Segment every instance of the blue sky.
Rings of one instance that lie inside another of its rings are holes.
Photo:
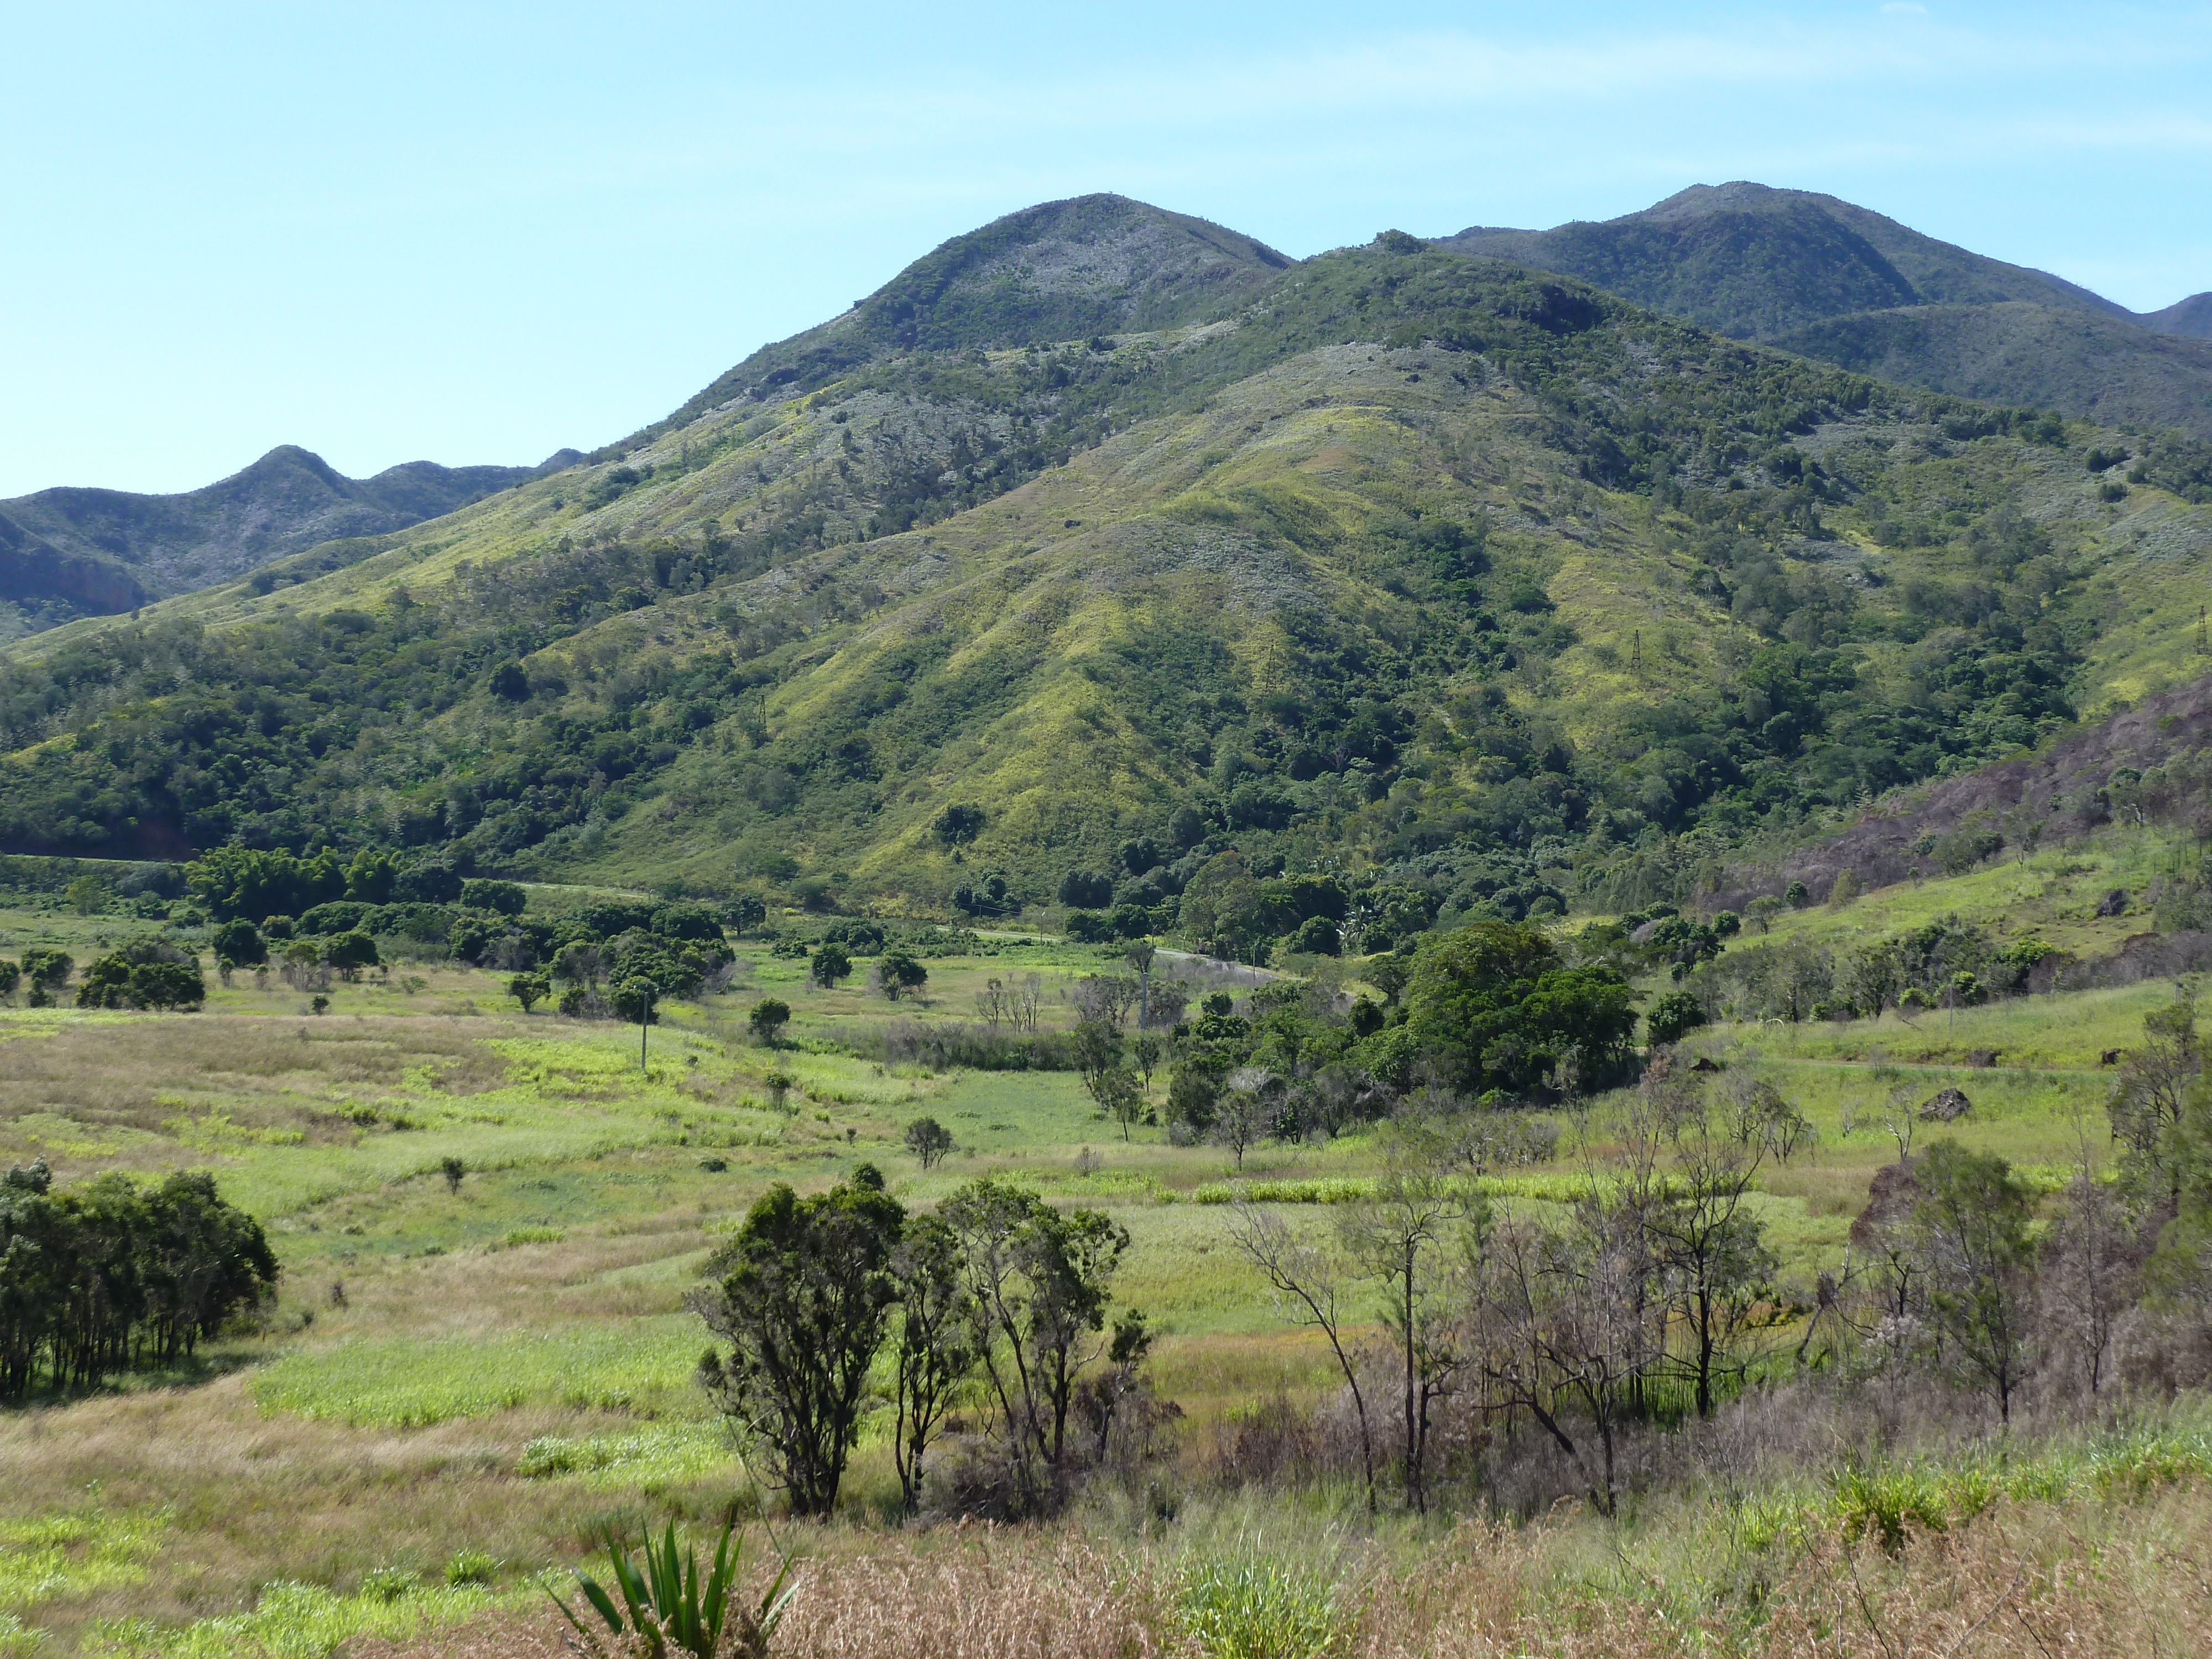
[[[659,416],[752,349],[834,314],[943,239],[1036,200],[1110,189],[1228,223],[1297,256],[1368,238],[1385,226],[1441,234],[1475,223],[1543,226],[1632,211],[1691,183],[1741,178],[1833,192],[1981,252],[2051,270],[2142,310],[2212,287],[2212,8],[1866,3],[1778,6],[1185,5],[1059,6],[439,5],[38,6],[19,0],[0,26],[0,496],[64,483],[171,490],[211,482],[280,442],[302,443],[356,477],[403,460],[532,463],[561,445],[602,443]]]

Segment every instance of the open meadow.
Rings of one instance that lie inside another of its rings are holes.
[[[971,1071],[868,1059],[889,1027],[973,1020],[980,990],[1035,978],[1041,1026],[1073,1025],[1072,986],[1116,961],[1113,949],[1006,937],[932,958],[921,993],[894,1006],[854,982],[823,989],[796,960],[746,948],[720,994],[671,1006],[653,1029],[522,1011],[491,972],[422,961],[332,987],[319,1013],[301,993],[240,972],[197,1012],[162,1014],[21,1007],[0,1011],[0,1164],[46,1159],[64,1187],[108,1169],[145,1177],[201,1168],[267,1228],[283,1275],[258,1330],[204,1346],[184,1370],[127,1376],[88,1397],[44,1397],[0,1419],[1,1652],[325,1653],[347,1638],[410,1638],[474,1619],[542,1620],[545,1595],[608,1528],[760,1506],[759,1489],[693,1374],[707,1332],[684,1301],[711,1252],[772,1181],[817,1191],[872,1163],[910,1208],[985,1173],[1109,1215],[1132,1239],[1112,1295],[1150,1320],[1152,1388],[1179,1409],[1168,1467],[1142,1494],[1106,1495],[1097,1523],[1148,1532],[1180,1510],[1185,1541],[1279,1522],[1224,1486],[1286,1404],[1310,1416],[1340,1385],[1319,1334],[1293,1326],[1229,1234],[1235,1194],[1316,1240],[1378,1174],[1374,1133],[1254,1144],[1243,1156],[1108,1121],[1070,1071]],[[1811,1121],[1810,1142],[1764,1170],[1748,1201],[1777,1256],[1778,1351],[1797,1334],[1822,1274],[1838,1273],[1873,1177],[1917,1133],[1920,1103],[1956,1087],[1972,1109],[1942,1132],[2008,1158],[2044,1194],[2106,1157],[2104,1050],[2130,1046],[2172,988],[2157,982],[1837,1024],[1717,1025],[1696,1032],[1678,1054],[1771,1084]],[[1544,1161],[1482,1178],[1498,1215],[1556,1211],[1608,1168],[1619,1095],[1573,1103],[1546,1115],[1560,1136]],[[900,1511],[887,1419],[865,1425],[827,1555],[855,1563]],[[1345,1552],[1382,1548],[1401,1569],[1444,1534],[1408,1518],[1354,1546],[1352,1489],[1322,1485],[1298,1500]],[[93,953],[125,935],[129,924],[46,908],[0,913],[4,944]],[[951,1129],[957,1149],[926,1171],[903,1144],[907,1124],[927,1115]],[[787,1000],[793,1018],[773,1048],[748,1032],[744,1012],[763,995]],[[1381,1337],[1379,1298],[1353,1310],[1354,1337]],[[1558,1534],[1547,1583],[1588,1547]]]

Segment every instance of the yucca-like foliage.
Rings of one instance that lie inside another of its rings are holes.
[[[744,1558],[743,1540],[732,1521],[726,1523],[702,1577],[696,1548],[680,1545],[672,1520],[659,1541],[646,1529],[640,1559],[611,1534],[605,1541],[614,1593],[580,1570],[577,1589],[613,1640],[636,1638],[656,1659],[673,1650],[703,1659],[731,1655],[762,1659],[797,1590],[792,1557],[786,1555],[756,1603],[738,1593],[737,1583]],[[599,1632],[565,1601],[555,1598],[562,1613],[593,1651],[607,1651]]]

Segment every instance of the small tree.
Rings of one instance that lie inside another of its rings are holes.
[[[1881,942],[1855,953],[1844,965],[1841,976],[1843,987],[1855,1006],[1870,1018],[1879,1018],[1886,1008],[1894,1006],[1905,988],[1905,973],[1902,954],[1893,942]]]
[[[1153,1075],[1165,1055],[1165,1045],[1158,1036],[1148,1033],[1138,1036],[1132,1045],[1131,1052],[1141,1078],[1144,1088],[1149,1091]]]
[[[1149,975],[1157,955],[1156,948],[1149,938],[1133,942],[1124,952],[1124,958],[1136,973],[1139,980],[1139,1010],[1138,1030],[1141,1034],[1152,1024],[1151,1018]]]
[[[547,998],[550,993],[550,984],[546,977],[538,973],[516,974],[508,982],[507,994],[520,1003],[526,1015],[532,1012],[536,1003]]]
[[[219,958],[226,958],[237,966],[251,967],[264,964],[267,959],[267,946],[263,936],[252,922],[243,918],[237,918],[219,926],[211,935],[210,945]]]
[[[1689,1341],[1689,1352],[1676,1363],[1692,1382],[1698,1416],[1711,1415],[1717,1381],[1741,1371],[1745,1360],[1741,1351],[1756,1305],[1767,1297],[1777,1261],[1764,1243],[1763,1227],[1748,1199],[1769,1145],[1763,1127],[1757,1135],[1741,1137],[1717,1128],[1701,1095],[1684,1121],[1674,1125],[1674,1167],[1647,1187],[1640,1210],[1653,1258],[1674,1298],[1676,1322]]]
[[[1345,1329],[1346,1285],[1353,1272],[1340,1254],[1300,1242],[1277,1214],[1255,1207],[1241,1194],[1236,1198],[1228,1228],[1232,1243],[1261,1274],[1275,1295],[1278,1316],[1320,1330],[1329,1345],[1354,1405],[1360,1441],[1367,1505],[1370,1516],[1376,1510],[1374,1452],[1366,1400],[1360,1383],[1357,1354]]]
[[[373,937],[357,929],[337,934],[330,939],[324,951],[324,961],[349,982],[356,980],[362,968],[378,965],[380,959]]]
[[[899,1320],[895,1388],[894,1456],[905,1507],[910,1513],[919,1507],[924,1460],[929,1443],[974,1370],[977,1358],[975,1305],[964,1281],[960,1237],[946,1222],[933,1214],[911,1219],[892,1261]],[[910,1145],[915,1129],[932,1121],[925,1118],[908,1129]]]
[[[1214,1102],[1207,1132],[1210,1139],[1231,1152],[1236,1169],[1241,1172],[1248,1150],[1265,1135],[1273,1120],[1273,1109],[1264,1095],[1266,1075],[1255,1067],[1246,1067],[1231,1073],[1225,1086]]]
[[[1838,874],[1832,886],[1827,902],[1832,908],[1843,908],[1856,901],[1861,891],[1860,884],[1855,872],[1848,866]]]
[[[1946,1139],[1929,1146],[1915,1171],[1920,1194],[1912,1214],[1912,1232],[1931,1288],[1929,1304],[1958,1353],[1996,1395],[2002,1419],[2008,1421],[2010,1401],[2026,1371],[2030,1325],[2033,1194],[2001,1157],[1972,1152]]]
[[[1143,1090],[1124,1063],[1122,1044],[1115,1030],[1102,1022],[1087,1019],[1077,1026],[1073,1037],[1074,1056],[1083,1085],[1100,1109],[1123,1127],[1126,1143],[1130,1138],[1131,1125],[1143,1114]]]
[[[2045,1241],[2039,1286],[2045,1318],[2054,1339],[2053,1348],[2072,1359],[2080,1379],[2093,1397],[2100,1393],[2118,1320],[2131,1302],[2141,1270],[2134,1230],[2117,1194],[2087,1168],[2086,1160],[2064,1192],[2065,1206]]]
[[[1345,1210],[1339,1228],[1346,1253],[1384,1289],[1384,1320],[1400,1352],[1403,1394],[1403,1473],[1407,1508],[1425,1513],[1425,1460],[1433,1403],[1448,1391],[1463,1358],[1454,1323],[1460,1307],[1454,1275],[1488,1225],[1487,1205],[1449,1169],[1444,1150],[1419,1122],[1393,1123],[1387,1134],[1384,1168],[1368,1201]]]
[[[458,1157],[449,1156],[441,1160],[441,1171],[448,1187],[449,1194],[458,1194],[466,1171],[465,1163]]]
[[[940,842],[948,847],[961,847],[971,842],[980,835],[988,822],[984,808],[973,805],[952,805],[943,810],[933,822],[933,830]]]
[[[700,1363],[699,1377],[740,1434],[760,1448],[797,1514],[823,1520],[831,1516],[860,1422],[870,1370],[899,1290],[892,1263],[906,1220],[902,1208],[884,1194],[864,1185],[845,1184],[805,1200],[780,1182],[756,1203],[736,1235],[708,1263],[711,1283],[693,1293],[689,1304],[729,1349],[726,1358],[711,1347]]]
[[[836,941],[824,941],[814,951],[809,963],[809,975],[813,983],[823,989],[834,988],[839,981],[850,975],[852,969],[851,958],[844,946]]]
[[[1017,1507],[1035,1508],[1052,1498],[1064,1470],[1067,1423],[1080,1371],[1105,1351],[1106,1342],[1091,1339],[1103,1328],[1109,1283],[1131,1242],[1127,1231],[1103,1213],[1085,1208],[1060,1212],[1026,1191],[987,1177],[967,1186],[939,1211],[960,1237],[966,1284],[977,1305],[979,1364],[1003,1434]]]
[[[1707,1024],[1703,1003],[1694,993],[1677,989],[1659,995],[1646,1015],[1646,1041],[1656,1045],[1672,1045],[1692,1030]]]
[[[613,988],[611,999],[611,1006],[617,1018],[625,1022],[650,1025],[659,1023],[659,1003],[660,1000],[659,988],[644,976],[632,976]]]
[[[924,1116],[909,1122],[903,1137],[904,1145],[917,1158],[925,1172],[955,1150],[952,1133],[932,1116]]]
[[[903,996],[919,991],[929,977],[926,967],[909,952],[898,949],[886,950],[878,958],[875,971],[878,985],[887,1000],[896,1002]]]
[[[2126,1172],[2137,1187],[2178,1202],[2182,1187],[2181,1162],[2175,1157],[2175,1131],[2183,1120],[2187,1094],[2204,1067],[2197,1025],[2195,987],[2186,983],[2170,1004],[2145,1016],[2143,1042],[2128,1055],[2108,1107],[2113,1135],[2126,1145]]]
[[[748,1016],[748,1026],[756,1040],[772,1048],[777,1046],[783,1030],[789,1022],[792,1012],[788,1004],[778,999],[768,998],[761,1000],[753,1006]]]

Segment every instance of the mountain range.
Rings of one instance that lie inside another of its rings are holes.
[[[1576,222],[1544,231],[1474,227],[1429,245],[1575,276],[1656,311],[1890,382],[2212,438],[2212,291],[2142,315],[2057,276],[1973,253],[1830,196],[1741,182],[1691,187],[1648,209],[1604,222]],[[1118,198],[1097,197],[1016,212],[926,257],[841,317],[756,353],[629,443],[652,440],[744,393],[813,386],[889,348],[945,349],[1002,337],[1011,322],[1035,338],[1069,339],[1153,326],[1260,287],[1294,262],[1248,236],[1158,209],[1144,233],[1092,236],[1089,225]],[[0,502],[0,638],[186,592],[315,546],[387,534],[586,458],[566,449],[535,468],[398,465],[365,481],[344,478],[309,452],[285,445],[220,483],[173,496],[65,488]],[[1063,269],[1037,258],[1045,244],[1078,251]],[[330,556],[360,557],[358,544]]]
[[[1740,182],[1692,187],[1640,212],[1602,222],[1576,222],[1544,231],[1471,228],[1435,243],[1455,252],[1500,258],[1580,278],[1661,312],[1892,381],[2106,421],[2177,428],[2212,438],[2212,293],[2201,293],[2157,313],[2139,314],[2051,274],[1998,261],[1922,234],[1879,214],[1826,195]]]
[[[348,479],[306,449],[283,445],[232,477],[190,493],[148,495],[94,488],[55,488],[0,502],[0,637],[86,615],[133,610],[155,599],[192,591],[318,544],[402,530],[582,457],[565,451],[538,468],[477,466],[453,469],[422,461],[398,465],[363,480]]]
[[[842,315],[738,363],[667,419],[572,465],[382,537],[306,550],[232,581],[14,641],[0,657],[0,850],[152,858],[214,846],[386,848],[465,869],[944,915],[1099,896],[1153,912],[1230,848],[1253,874],[1334,870],[1371,906],[1517,915],[1580,900],[1626,908],[1691,890],[1736,848],[1813,832],[1887,789],[1964,770],[2204,672],[2197,612],[2212,535],[2212,446],[1889,383],[1715,331],[1572,277],[1399,233],[1298,262],[1221,228],[1113,196],[1031,208],[945,244]]]

